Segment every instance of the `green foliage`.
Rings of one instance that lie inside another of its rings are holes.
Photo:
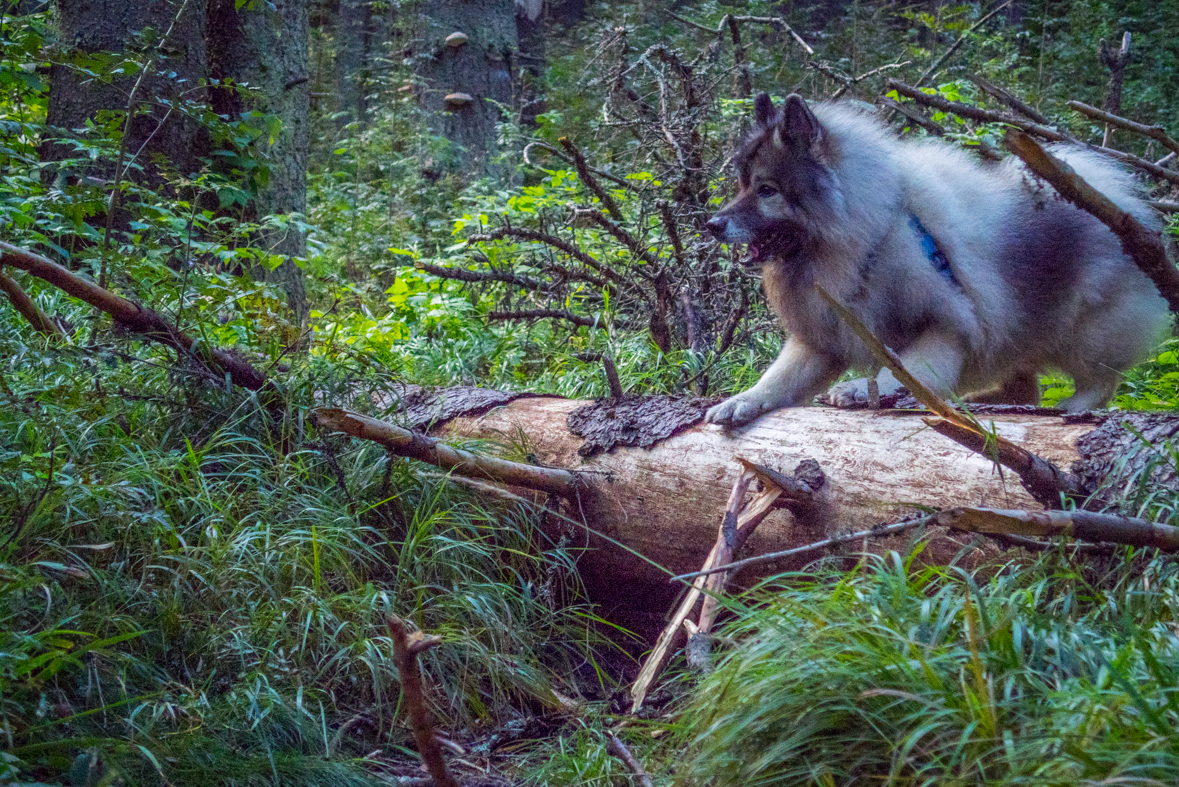
[[[248,784],[284,772],[307,783],[360,783],[377,763],[347,765],[349,759],[407,741],[384,618],[394,612],[445,640],[425,659],[434,705],[446,725],[495,724],[514,708],[555,706],[554,687],[571,692],[558,675],[571,675],[593,654],[587,609],[577,606],[571,551],[543,539],[535,512],[512,506],[487,507],[443,479],[387,457],[375,446],[326,441],[307,430],[305,404],[293,404],[276,423],[252,396],[210,388],[174,369],[163,355],[119,340],[98,348],[50,347],[26,337],[13,311],[0,312],[0,520],[19,524],[0,544],[0,721],[15,743],[10,752],[36,773],[63,772],[89,736],[105,762],[139,784],[165,778],[174,783]],[[308,402],[314,389],[331,399],[383,381],[352,368],[334,384],[315,360],[286,377],[291,402]],[[79,310],[55,295],[58,312],[73,316]],[[202,763],[219,762],[216,777]]]
[[[1071,561],[1066,548],[1031,562],[972,576],[958,569],[921,568],[896,556],[872,561],[850,574],[834,571],[782,579],[790,583],[769,595],[762,590],[747,599],[742,615],[723,632],[741,643],[699,687],[681,715],[684,730],[677,743],[692,754],[684,769],[677,769],[679,783],[825,785],[876,782],[887,784],[1166,784],[1179,760],[1172,729],[1179,721],[1176,624],[1179,575],[1172,561],[1120,550],[1109,560]]]

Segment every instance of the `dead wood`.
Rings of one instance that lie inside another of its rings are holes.
[[[421,674],[417,658],[419,654],[439,644],[441,640],[434,636],[426,636],[420,631],[409,633],[401,619],[391,615],[387,622],[391,637],[395,661],[405,704],[418,750],[436,787],[459,787],[458,781],[450,774],[442,754],[442,748],[435,734],[433,722],[424,694]]]
[[[1015,0],[1007,0],[979,19],[969,28],[931,65],[924,71],[915,84],[918,88],[922,85],[942,67],[949,59],[975,31],[1014,1]]]
[[[1162,126],[1150,126],[1127,119],[1078,101],[1068,101],[1067,105],[1075,111],[1091,119],[1101,121],[1111,126],[1123,129],[1131,132],[1157,141],[1170,151],[1179,154],[1179,143],[1168,135]]]
[[[572,157],[578,175],[582,182],[598,199],[612,217],[618,222],[624,221],[623,215],[614,199],[601,185],[594,177],[583,154],[571,140],[563,136],[558,141]]]
[[[217,380],[227,375],[232,383],[250,390],[259,391],[270,386],[264,373],[227,350],[202,346],[171,322],[154,311],[108,291],[40,255],[0,242],[0,265],[8,265],[27,272],[61,289],[67,293],[111,315],[120,327],[171,347],[183,357],[198,363]]]
[[[474,271],[464,268],[458,268],[439,266],[417,260],[414,264],[415,268],[437,277],[471,283],[498,282],[516,285],[522,288],[535,291],[544,291],[553,288],[550,283],[529,277],[491,268],[487,270]]]
[[[1126,68],[1129,63],[1130,57],[1131,33],[1127,30],[1123,35],[1121,47],[1115,50],[1102,38],[1099,42],[1098,54],[1101,61],[1110,71],[1110,79],[1104,99],[1104,107],[1107,112],[1115,115],[1121,111],[1122,92]],[[1102,144],[1104,148],[1108,146],[1112,135],[1112,129],[1107,124]]]
[[[1122,241],[1123,250],[1154,283],[1174,313],[1179,314],[1179,272],[1169,258],[1161,235],[1145,226],[1133,216],[1122,209],[1088,183],[1066,163],[1045,150],[1030,136],[1010,130],[1005,136],[1004,143],[1007,149],[1023,160],[1030,170],[1053,186],[1060,195],[1106,224]]]
[[[653,787],[652,779],[643,766],[613,732],[608,732],[608,741],[607,752],[619,758],[631,771],[640,787]]]
[[[1036,501],[1048,508],[1060,508],[1062,495],[1069,497],[1084,497],[1075,476],[1062,470],[1053,464],[1009,441],[981,431],[975,427],[969,427],[955,421],[928,418],[923,421],[935,431],[976,452],[1016,472],[1023,486]]]
[[[975,508],[957,508],[935,514],[934,518],[939,525],[972,532],[1021,536],[1048,537],[1068,536],[1087,541],[1115,543],[1133,546],[1150,547],[1169,552],[1179,550],[1179,528],[1152,522],[1143,519],[1081,510],[1062,510],[1030,511]]]
[[[629,289],[628,284],[624,277],[612,268],[604,264],[572,243],[550,233],[513,226],[503,226],[484,234],[478,234],[468,237],[467,244],[500,240],[506,237],[542,243],[554,248],[597,271],[620,289]]]
[[[669,581],[678,582],[696,579],[720,572],[734,572],[742,569],[766,564],[852,542],[894,535],[929,524],[932,520],[932,516],[922,516],[913,519],[829,538],[791,549],[759,555],[722,565],[718,565],[697,571],[672,577]]]
[[[0,288],[13,306],[30,324],[36,331],[47,337],[59,338],[64,335],[59,325],[41,309],[15,280],[0,269]]]
[[[610,355],[594,351],[579,354],[575,356],[580,360],[588,363],[600,362],[603,366],[604,373],[612,396],[616,401],[622,399],[625,395],[617,370],[616,364]]]
[[[1046,126],[1051,125],[1051,120],[1034,108],[1030,106],[1003,88],[976,74],[968,75],[972,82],[986,93],[1015,111],[1029,118],[1039,124]]]
[[[893,90],[921,104],[965,118],[985,123],[1002,123],[1016,127],[1027,133],[1055,142],[1069,142],[1080,145],[1142,170],[1157,178],[1179,185],[1179,172],[1175,172],[1134,155],[1110,148],[1086,144],[1068,134],[1041,124],[1031,122],[1007,113],[996,112],[949,100],[938,96],[926,94],[919,89],[890,78],[885,89]]]
[[[341,409],[331,408],[318,408],[312,412],[313,423],[322,430],[340,432],[381,444],[395,454],[419,460],[464,476],[566,496],[575,496],[582,484],[575,473],[563,469],[540,467],[476,454],[449,446],[437,439],[391,424]]]
[[[604,328],[605,326],[599,319],[575,314],[567,310],[559,309],[542,309],[535,309],[508,311],[492,311],[487,314],[488,320],[502,321],[548,319],[556,319],[566,321],[578,326],[592,328]]]

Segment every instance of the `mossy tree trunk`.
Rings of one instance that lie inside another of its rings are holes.
[[[255,103],[248,106],[239,91],[215,90],[211,98],[216,112],[234,118],[251,109],[278,116],[283,127],[267,151],[269,176],[258,184],[257,195],[251,208],[252,218],[301,214],[306,210],[306,179],[309,139],[309,21],[307,0],[274,0],[268,3],[252,2],[237,9],[235,0],[210,0],[208,30],[210,77],[248,84],[259,89]],[[262,242],[271,254],[283,259],[275,270],[259,265],[253,275],[278,283],[286,292],[299,326],[305,322],[308,312],[303,272],[295,260],[306,255],[306,235],[292,225],[263,232]]]
[[[518,47],[514,0],[430,0],[423,4],[424,22],[421,50],[417,54],[418,72],[426,84],[421,96],[421,104],[431,117],[431,130],[453,142],[456,149],[443,166],[453,171],[473,173],[485,172],[495,149],[496,125],[502,118],[501,106],[511,106],[514,94],[513,69]],[[447,46],[446,38],[456,32],[467,36],[466,42],[459,46]],[[451,94],[464,94],[472,99],[469,103],[445,100]]]

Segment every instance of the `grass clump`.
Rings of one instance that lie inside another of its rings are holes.
[[[0,312],[0,520],[13,524],[0,533],[0,733],[12,775],[44,781],[64,779],[82,756],[93,773],[138,784],[369,784],[410,741],[384,621],[392,612],[445,640],[422,661],[442,726],[471,732],[553,707],[579,671],[592,673],[599,642],[588,607],[580,605],[572,552],[545,539],[534,510],[484,501],[371,445],[318,435],[307,426],[306,409],[314,396],[334,398],[336,370],[312,359],[283,378],[291,403],[277,418],[253,396],[195,381],[161,353],[116,336],[103,346],[49,345],[26,331],[11,310]],[[382,383],[349,370],[347,390]]]
[[[741,643],[692,693],[677,743],[691,754],[678,771],[678,783],[726,785],[975,785],[1170,784],[1179,765],[1179,743],[1173,733],[1179,721],[1179,568],[1171,559],[1138,556],[1126,548],[1108,560],[1076,565],[1064,549],[984,577],[953,568],[920,567],[895,555],[871,560],[850,574],[832,571],[792,578],[788,587],[754,592],[745,611],[723,632]]]

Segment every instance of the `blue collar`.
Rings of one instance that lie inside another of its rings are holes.
[[[934,268],[950,282],[957,286],[958,282],[951,267],[949,259],[942,249],[938,246],[937,242],[915,214],[910,213],[910,226],[917,235],[923,252]]]

